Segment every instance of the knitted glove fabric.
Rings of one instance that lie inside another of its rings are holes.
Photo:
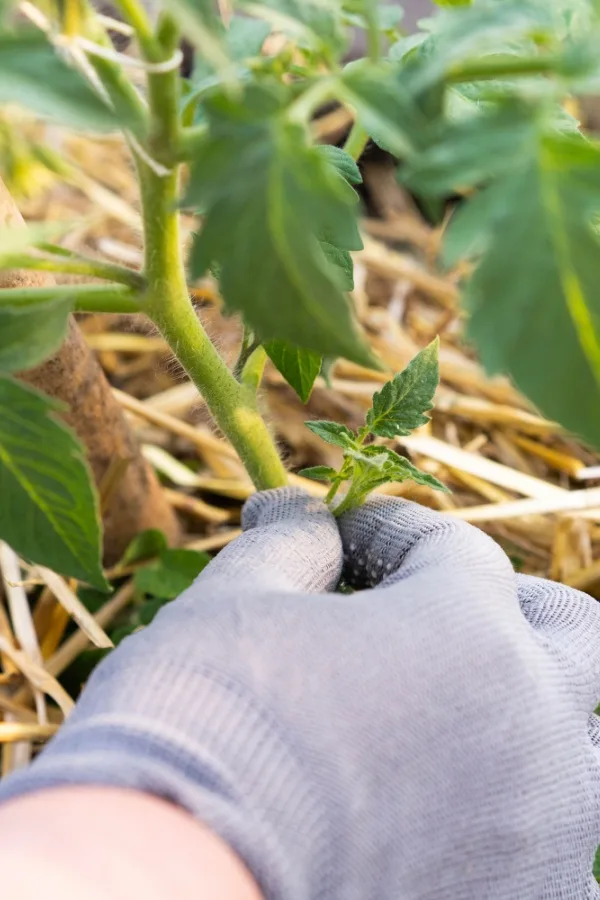
[[[588,596],[541,580],[517,578],[502,550],[480,531],[415,505],[390,498],[375,498],[340,521],[347,577],[361,590],[351,596],[332,593],[342,568],[342,548],[337,525],[324,505],[297,491],[287,489],[258,495],[246,505],[243,536],[220,553],[186,593],[163,609],[151,626],[125,640],[94,673],[68,723],[29,769],[6,780],[0,788],[0,800],[59,784],[123,785],[172,799],[215,830],[239,853],[272,900],[440,900],[546,900],[600,897],[590,871],[596,845],[600,840],[600,784],[593,710],[600,696],[600,609]]]

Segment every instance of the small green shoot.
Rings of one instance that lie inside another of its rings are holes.
[[[432,408],[434,394],[439,381],[439,366],[438,361],[439,341],[437,337],[373,397],[373,404],[366,417],[365,425],[356,432],[344,425],[328,421],[306,422],[307,427],[326,442],[341,447],[343,451],[343,462],[338,470],[328,466],[316,466],[302,470],[300,474],[312,479],[327,482],[331,485],[325,501],[332,505],[340,486],[348,484],[345,496],[333,510],[337,516],[362,504],[370,492],[388,482],[401,482],[408,480],[443,491],[448,490],[438,479],[418,469],[410,461],[387,446],[366,442],[378,437],[389,438],[409,435],[412,431],[429,421],[428,411]]]

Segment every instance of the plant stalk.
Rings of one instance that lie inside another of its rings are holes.
[[[512,57],[489,58],[457,64],[450,69],[446,77],[447,83],[458,83],[501,78],[505,77],[530,76],[555,73],[560,64],[560,60],[555,57],[547,56],[526,58]]]
[[[360,122],[355,121],[342,149],[356,161],[360,158],[365,149],[369,139],[369,135]]]
[[[58,298],[72,298],[74,311],[81,312],[130,313],[140,313],[142,309],[137,297],[129,288],[119,285],[85,285],[53,285],[48,287],[0,288],[0,308],[4,306],[29,306],[51,301]]]
[[[127,286],[135,290],[142,291],[145,286],[142,276],[133,270],[120,266],[80,257],[66,257],[59,255],[53,257],[22,254],[10,254],[0,259],[0,269],[28,269],[60,273],[66,273],[94,277],[113,281]]]
[[[259,412],[254,395],[246,386],[237,382],[202,327],[188,294],[182,258],[178,216],[175,206],[177,191],[177,174],[162,179],[140,162],[146,246],[146,273],[148,291],[145,309],[205,399],[217,424],[233,445],[257,488],[264,489],[282,486],[287,483],[287,475],[268,429]]]
[[[266,424],[260,415],[254,393],[243,384],[238,383],[202,327],[188,293],[184,267],[178,205],[178,186],[179,165],[175,165],[165,174],[134,153],[140,185],[144,228],[146,293],[143,300],[144,310],[153,321],[204,398],[217,424],[236,450],[256,487],[263,490],[287,484],[287,474]],[[179,76],[178,71],[148,72],[148,99],[151,125],[148,148],[153,159],[166,162],[175,159],[181,130]],[[161,19],[159,44],[165,57],[169,58],[178,42],[177,30],[166,13]],[[141,51],[154,57],[154,47],[146,49],[143,42]],[[120,0],[119,7],[129,6],[128,0]]]

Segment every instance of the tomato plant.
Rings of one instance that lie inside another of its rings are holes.
[[[84,274],[103,283],[0,290],[0,536],[26,557],[96,585],[103,584],[97,504],[80,445],[55,419],[53,403],[12,376],[50,355],[61,342],[71,311],[144,313],[159,330],[207,402],[217,425],[232,443],[258,489],[284,485],[287,475],[256,398],[267,357],[305,401],[324,363],[340,356],[366,366],[378,366],[358,327],[347,295],[352,287],[352,251],[361,248],[355,185],[361,181],[357,162],[370,139],[398,158],[398,176],[436,217],[449,197],[464,194],[446,232],[442,264],[472,261],[464,293],[471,335],[489,372],[507,372],[540,409],[592,443],[600,444],[600,344],[596,293],[600,199],[600,148],[565,109],[566,98],[598,89],[599,10],[595,0],[483,0],[449,3],[414,36],[402,36],[399,7],[363,0],[237,0],[232,17],[224,24],[211,0],[164,0],[153,17],[138,0],[114,2],[139,55],[126,57],[111,44],[107,22],[83,0],[3,3],[0,39],[0,100],[14,102],[71,129],[123,132],[138,178],[144,235],[144,265],[139,272],[66,252],[42,229],[0,234],[0,267]],[[338,510],[360,502],[369,490],[389,479],[433,481],[388,448],[371,441],[404,433],[421,423],[431,403],[437,375],[435,348],[430,348],[377,394],[364,428],[354,435],[335,423],[310,423],[312,429],[345,449],[342,469],[306,473],[331,481],[330,500],[343,483],[350,484]],[[205,332],[190,299],[187,285],[211,271],[218,279],[226,310],[243,318],[244,336],[237,365],[230,370]],[[320,107],[333,101],[350,109],[355,123],[343,149],[316,145],[310,123]],[[197,213],[200,226],[185,260],[179,222],[182,207]],[[343,64],[353,28],[366,32],[367,57]],[[182,36],[194,47],[195,62],[189,79],[180,74]],[[144,89],[130,76],[134,68],[143,72]]]

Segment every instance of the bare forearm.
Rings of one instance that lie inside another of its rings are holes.
[[[78,787],[44,791],[15,801],[0,808],[0,845],[2,849],[2,883],[4,896],[32,900],[43,895],[48,900],[105,900],[130,900],[134,896],[149,900],[261,900],[260,891],[240,860],[223,841],[184,812],[162,800],[131,791],[116,788]]]

